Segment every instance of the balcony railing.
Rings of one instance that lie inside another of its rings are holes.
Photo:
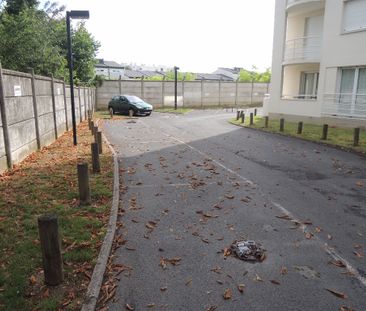
[[[366,94],[337,93],[335,94],[324,94],[324,101],[322,107],[322,115],[336,116],[351,117],[355,118],[366,119]]]
[[[303,37],[290,40],[286,41],[284,57],[284,62],[294,62],[313,61],[320,62],[321,45],[322,41],[321,37],[310,36],[308,37]]]
[[[289,7],[295,4],[300,3],[313,2],[317,0],[287,0],[287,7]],[[323,0],[318,0],[321,1]]]
[[[292,95],[286,94],[288,95],[282,95],[281,99],[294,100],[315,100],[317,99],[317,95],[301,94]]]

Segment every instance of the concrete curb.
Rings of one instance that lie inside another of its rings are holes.
[[[239,124],[232,123],[230,120],[227,122],[235,126],[255,131],[258,131],[275,135],[277,135],[291,138],[317,144],[323,146],[329,147],[335,149],[355,154],[359,156],[364,157],[366,158],[366,153],[362,151],[358,151],[347,147],[329,143],[324,142],[320,141],[316,141],[297,136],[290,135],[285,133],[275,132],[264,130],[260,128],[256,128],[248,126],[244,126]]]
[[[103,241],[98,257],[97,262],[94,268],[93,272],[84,301],[82,306],[81,311],[93,311],[95,310],[101,287],[106,267],[108,261],[114,238],[116,227],[119,203],[119,166],[116,152],[103,134],[103,138],[108,145],[113,155],[114,163],[114,167],[113,174],[114,172],[113,191],[113,198],[107,232]],[[97,125],[99,124],[99,120],[97,120]]]

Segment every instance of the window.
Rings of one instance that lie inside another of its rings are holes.
[[[353,68],[344,68],[340,69],[340,73],[341,77],[340,82],[340,92],[338,102],[340,111],[347,114],[366,115],[366,67],[355,67]]]
[[[349,0],[344,2],[343,29],[344,32],[349,32],[353,31],[366,30],[366,1],[364,0]]]
[[[317,72],[303,72],[301,73],[300,92],[300,98],[309,99],[316,99],[317,97],[318,85],[318,81],[319,73]]]

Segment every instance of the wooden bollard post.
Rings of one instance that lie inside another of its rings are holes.
[[[302,134],[303,128],[303,122],[298,122],[297,134],[300,134],[298,135]]]
[[[250,125],[253,125],[254,123],[253,113],[250,113]]]
[[[55,286],[61,284],[64,278],[63,269],[63,264],[61,252],[61,247],[59,235],[58,230],[58,220],[56,215],[43,215],[38,218],[38,225],[40,241],[41,245],[42,257],[44,272],[45,283],[48,285]]]
[[[265,128],[268,128],[269,118],[268,116],[265,116]]]
[[[245,120],[245,115],[243,112],[241,115],[241,123],[244,124]]]
[[[90,131],[91,129],[91,119],[92,118],[88,117],[88,125]]]
[[[327,140],[328,130],[328,124],[324,124],[323,127],[322,135],[321,140]]]
[[[284,130],[284,125],[285,121],[284,118],[281,118],[280,121],[280,132],[283,132]]]
[[[102,133],[101,131],[97,131],[97,139],[99,154],[102,154],[103,149],[102,148]]]
[[[90,129],[92,134],[93,134],[94,128],[94,122],[95,121],[91,120],[90,125]]]
[[[113,108],[111,108],[109,109],[110,117],[112,120],[113,118]]]
[[[96,144],[98,142],[97,139],[98,127],[96,126],[94,126],[93,130],[93,134]]]
[[[90,186],[89,181],[89,177],[88,164],[86,163],[79,163],[77,166],[78,175],[79,195],[80,205],[88,205],[91,203]]]
[[[257,116],[257,109],[255,107],[254,112],[254,116]]]
[[[355,146],[359,146],[360,129],[361,128],[355,128],[354,131],[354,141],[353,145]]]
[[[239,110],[237,111],[236,120],[239,120],[240,116],[240,111]]]
[[[92,160],[92,164],[93,172],[95,173],[99,173],[100,171],[100,165],[99,152],[99,148],[98,143],[92,143],[91,146]]]

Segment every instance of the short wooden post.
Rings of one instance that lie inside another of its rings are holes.
[[[64,278],[63,269],[63,264],[61,252],[61,247],[59,234],[58,229],[58,219],[56,215],[43,215],[38,218],[38,225],[40,241],[41,245],[42,257],[44,272],[45,284],[53,286],[61,284]]]
[[[354,141],[353,145],[355,146],[359,146],[360,129],[361,128],[355,128],[354,131]]]
[[[328,130],[328,124],[324,124],[323,127],[322,135],[321,140],[327,140]]]
[[[111,108],[109,109],[110,117],[112,120],[113,118],[113,108]]]
[[[101,131],[97,131],[97,139],[99,154],[102,154],[102,133]]]
[[[303,128],[303,122],[298,122],[297,134],[300,134],[298,135],[302,134]]]
[[[89,177],[88,164],[86,163],[79,163],[77,166],[78,175],[79,195],[80,205],[88,205],[91,203],[90,186],[89,181]]]
[[[265,116],[265,128],[268,128],[269,123],[268,125],[269,121],[269,117],[267,116]]]
[[[132,118],[133,116],[133,111],[131,108],[129,111],[129,117]]]
[[[255,107],[254,112],[254,116],[257,116],[257,109]]]
[[[90,131],[91,129],[91,118],[88,117],[88,125]]]
[[[253,113],[250,113],[250,125],[253,125],[254,124],[254,120]]]
[[[94,128],[94,122],[95,121],[91,120],[90,125],[91,134],[93,134]]]
[[[245,115],[243,112],[241,115],[241,123],[244,124],[245,120]]]
[[[100,171],[100,165],[99,152],[99,148],[98,143],[92,143],[91,146],[92,160],[92,164],[93,172],[95,173],[99,173]]]
[[[93,131],[93,135],[96,143],[97,141],[98,143],[97,139],[98,127],[96,126],[94,126]]]
[[[237,113],[236,120],[239,120],[240,116],[240,112],[238,109]]]
[[[280,132],[283,132],[284,130],[284,125],[285,121],[284,118],[281,118],[280,121]]]

